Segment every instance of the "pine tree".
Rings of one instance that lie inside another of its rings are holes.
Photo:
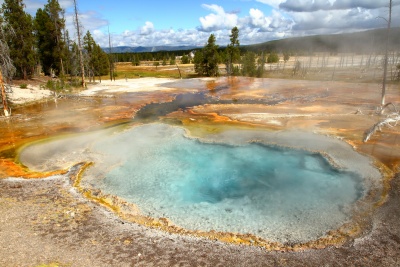
[[[89,31],[88,31],[84,37],[83,40],[84,48],[86,55],[86,63],[88,67],[89,72],[94,76],[106,75],[109,71],[109,63],[108,56],[94,40],[92,36]]]
[[[216,44],[216,39],[214,35],[215,34],[211,34],[208,40],[208,42],[204,49],[204,57],[206,61],[206,69],[205,67],[206,72],[206,76],[217,76],[219,75],[218,68],[218,64],[220,60],[218,52],[218,47]]]
[[[210,76],[219,76],[218,65],[220,58],[218,51],[218,47],[216,44],[216,40],[214,34],[211,34],[206,45],[201,51],[197,51],[195,55],[194,61],[195,65],[195,72],[201,75]]]
[[[133,54],[132,65],[135,66],[139,66],[140,65],[140,61],[139,56],[135,54],[134,56]]]
[[[95,70],[95,74],[100,76],[105,75],[107,75],[109,72],[109,60],[108,56],[98,44],[95,44],[94,51],[95,56],[96,54],[96,61],[97,59],[95,66],[96,66]]]
[[[65,59],[64,50],[64,42],[62,36],[62,32],[65,26],[65,22],[61,15],[63,12],[57,0],[48,0],[48,4],[42,9],[38,9],[35,18],[35,29],[40,60],[42,64],[43,70],[46,75],[50,75],[53,69],[56,75],[64,75],[64,63]]]
[[[279,55],[275,52],[271,52],[268,57],[267,59],[267,63],[278,63],[279,61]]]
[[[64,48],[63,46],[65,58],[64,66],[65,72],[66,74],[70,74],[72,73],[71,66],[71,60],[73,56],[72,55],[72,51],[70,50],[72,42],[69,35],[69,31],[67,30],[65,30],[63,34],[64,44]]]
[[[79,53],[79,49],[77,44],[74,42],[73,42],[70,47],[70,58],[69,62],[70,70],[70,74],[75,77],[79,75],[80,71]]]
[[[24,11],[24,4],[22,0],[5,0],[2,6],[2,11],[5,22],[14,31],[7,31],[6,38],[10,51],[10,56],[17,70],[17,76],[26,80],[33,74],[35,66],[35,53],[33,48],[34,44],[33,25],[32,17]]]
[[[53,51],[53,56],[55,60],[54,64],[56,67],[57,74],[65,75],[64,69],[64,65],[63,61],[65,61],[65,56],[63,52],[64,42],[62,36],[63,29],[65,28],[65,21],[63,17],[64,10],[62,10],[57,0],[48,0],[48,4],[45,7],[45,11],[48,13],[52,23],[53,28],[53,32],[51,33],[51,37],[55,39],[55,44],[56,42],[55,48]]]
[[[48,38],[47,25],[51,23],[49,15],[42,9],[38,9],[35,16],[34,25],[37,42],[39,57],[42,67],[42,69],[46,76],[51,74],[51,68],[53,64],[53,58],[51,52],[55,45],[54,40]]]
[[[239,48],[240,44],[238,37],[239,37],[239,30],[237,27],[233,27],[231,31],[230,39],[231,43],[228,45],[226,49],[227,55],[225,62],[227,70],[228,75],[231,75],[233,72],[233,63],[236,63],[240,58],[240,52]]]
[[[242,60],[242,73],[244,76],[248,76],[253,77],[256,75],[256,65],[255,60],[256,56],[254,52],[246,52]]]
[[[86,34],[83,38],[83,47],[85,55],[85,63],[87,71],[89,77],[93,77],[94,75],[94,68],[93,63],[95,59],[94,58],[93,51],[95,42],[91,35],[89,31],[88,30]]]
[[[262,52],[257,61],[257,77],[263,77],[264,73],[264,69],[266,61],[265,55],[264,52]]]
[[[196,73],[200,75],[204,75],[204,58],[203,51],[201,50],[197,50],[199,51],[196,51],[193,61],[194,61],[194,68]],[[182,58],[182,64],[183,62],[183,56]]]

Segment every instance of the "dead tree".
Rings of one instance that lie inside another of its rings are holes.
[[[364,137],[363,141],[366,142],[370,139],[372,135],[373,135],[378,131],[382,131],[382,127],[387,127],[391,128],[397,126],[400,121],[400,114],[396,107],[392,104],[390,103],[386,105],[385,106],[384,108],[390,107],[388,106],[391,105],[394,107],[394,112],[389,115],[384,119],[375,124],[369,129],[364,133]]]
[[[383,76],[382,87],[382,94],[381,101],[382,111],[385,104],[386,87],[387,79],[388,56],[389,44],[390,31],[391,25],[392,5],[392,0],[390,0],[389,3],[389,16],[388,20],[384,19],[387,21],[386,43],[385,51],[384,66]]]
[[[176,64],[178,71],[179,71],[180,79],[182,79],[181,71],[178,65],[179,64]]]
[[[388,20],[384,19],[387,23],[386,41],[384,61],[383,67],[384,67],[383,75],[381,103],[379,115],[383,115],[384,111],[390,107],[390,106],[394,107],[394,112],[388,115],[382,120],[381,120],[366,131],[364,137],[363,142],[367,142],[374,133],[378,131],[381,131],[382,127],[395,127],[399,123],[400,119],[400,113],[394,104],[390,103],[385,104],[386,91],[387,75],[388,62],[389,46],[389,41],[391,25],[392,5],[392,0],[389,0],[389,16]]]
[[[110,34],[109,27],[108,28],[109,45],[109,51],[110,67],[110,79],[112,82],[113,78],[115,82],[114,69],[114,63],[112,53],[111,36]]]
[[[1,70],[0,71],[0,84],[1,90],[2,104],[3,108],[4,116],[9,117],[11,114],[9,107],[8,108],[7,97],[5,87]]]
[[[78,42],[79,57],[80,61],[81,75],[82,80],[81,83],[83,88],[87,87],[86,86],[85,79],[85,70],[83,60],[82,50],[81,39],[80,26],[78,18],[78,13],[76,0],[74,0],[74,4],[75,20]]]
[[[6,91],[6,84],[10,81],[13,76],[15,72],[15,68],[10,57],[9,48],[7,44],[6,39],[5,30],[12,34],[13,29],[6,25],[4,27],[0,27],[0,93],[1,97],[4,116],[8,117],[11,115],[11,111],[8,105]]]

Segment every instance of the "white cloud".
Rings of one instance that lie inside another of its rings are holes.
[[[74,7],[74,3],[73,0],[58,0],[58,1],[60,5],[63,9],[67,9],[73,7]]]
[[[235,14],[230,13],[226,13],[224,9],[220,6],[214,5],[209,5],[203,4],[202,7],[208,9],[214,13],[212,13],[206,16],[199,19],[201,24],[200,30],[208,32],[224,29],[230,29],[236,26],[238,21],[238,16]]]
[[[48,2],[47,0],[24,0],[25,7],[25,11],[29,13],[34,16],[39,8],[43,9],[44,7]],[[61,7],[61,8],[66,9],[73,7],[73,0],[60,0],[58,1]],[[5,1],[0,1],[0,3],[3,3]]]
[[[387,0],[281,0],[279,4],[279,11],[287,18],[291,18],[293,22],[293,26],[288,34],[296,36],[315,34],[324,34],[350,32],[375,28],[385,27],[385,20],[375,19],[378,17],[388,18],[388,6],[389,4]],[[400,10],[400,0],[394,0],[392,14],[397,14]],[[400,21],[400,17],[393,15],[393,25],[398,25]],[[273,0],[257,0],[261,2],[269,2]]]
[[[81,26],[80,28],[81,32],[81,36],[85,35],[87,31],[91,31],[92,36],[95,31],[104,26],[108,25],[108,21],[104,19],[101,18],[99,14],[93,11],[87,11],[89,12],[79,13],[78,15],[79,23]],[[68,30],[70,37],[73,41],[77,39],[75,19],[75,14],[71,12],[66,12],[65,16],[66,24],[66,29]],[[94,38],[96,40],[97,40],[95,36]]]
[[[328,34],[333,33],[349,32],[370,29],[374,28],[385,27],[385,21],[377,19],[377,17],[387,17],[387,9],[382,8],[380,9],[372,9],[372,10],[361,8],[352,8],[354,9],[340,10],[319,10],[311,13],[307,12],[290,12],[290,16],[294,19],[295,24],[293,28],[295,34],[302,35],[309,34],[324,33]],[[400,20],[396,18],[393,21],[398,21]]]
[[[249,12],[250,24],[248,25],[244,25],[245,27],[248,26],[252,27],[257,28],[261,31],[274,31],[278,30],[283,31],[289,31],[293,23],[290,19],[285,18],[281,13],[275,10],[272,11],[272,15],[270,16],[265,16],[263,12],[257,9],[256,9],[251,8]]]
[[[194,45],[203,46],[209,36],[209,33],[199,31],[195,29],[188,29],[175,31],[170,29],[164,30],[154,30],[151,34],[145,35],[141,34],[141,29],[133,31],[125,31],[120,34],[111,33],[112,45],[113,47],[118,46],[149,46],[172,45]],[[95,40],[103,47],[108,47],[108,35],[99,31],[94,36]]]
[[[92,34],[93,38],[97,39],[101,39],[109,37],[106,34],[99,30],[93,30]]]
[[[326,10],[331,9],[332,5],[332,3],[328,0],[287,0],[287,1],[280,4],[279,7],[283,9],[288,11],[301,12],[309,12],[321,10]]]
[[[154,31],[154,26],[152,22],[146,21],[145,25],[141,28],[140,33],[142,35],[149,35],[153,33]]]
[[[383,0],[337,0],[333,3],[332,8],[335,9],[344,9],[357,8],[374,9],[386,7],[388,7],[389,3],[389,1]],[[394,1],[394,5],[399,4]]]
[[[252,25],[256,27],[264,27],[269,25],[271,21],[271,19],[266,17],[265,16],[261,10],[251,8],[249,14],[250,12],[250,17]]]
[[[215,34],[218,45],[227,45],[229,41],[230,30],[236,26],[240,29],[239,40],[242,45],[264,42],[272,39],[313,34],[325,34],[356,31],[386,26],[386,21],[377,17],[388,18],[388,0],[254,0],[259,3],[252,8],[238,12],[227,12],[222,5],[206,4],[194,8],[203,8],[209,11],[208,15],[199,17],[198,28],[182,29],[156,29],[152,22],[148,21],[136,29],[127,28],[119,32],[112,32],[112,46],[122,45],[133,46],[180,45],[195,45],[204,46],[211,32]],[[97,43],[104,47],[108,47],[108,35],[107,26],[109,22],[99,13],[92,11],[79,12],[79,19],[84,28],[82,32],[90,31]],[[59,0],[61,6],[67,10],[65,14],[67,25],[71,38],[75,37],[75,28],[73,22],[73,0]],[[24,0],[26,11],[34,16],[38,8],[43,8],[48,0]],[[394,14],[400,14],[400,0],[393,0],[392,22],[394,27],[400,25],[400,17]],[[265,9],[261,7],[263,3],[269,7]],[[272,11],[266,11],[273,7]],[[0,0],[0,4],[5,1]]]
[[[322,10],[346,10],[354,8],[373,9],[388,7],[389,3],[387,0],[285,0],[280,3],[279,6],[282,9],[293,12],[310,12]],[[393,1],[393,6],[400,4],[400,2]]]
[[[270,6],[276,8],[278,8],[281,3],[285,1],[279,0],[256,0],[256,1]]]

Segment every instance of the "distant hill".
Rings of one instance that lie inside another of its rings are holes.
[[[175,51],[190,50],[199,48],[201,47],[191,46],[163,46],[145,47],[141,46],[137,47],[121,46],[117,46],[119,47],[113,47],[112,49],[112,53],[138,53],[149,52],[170,51]],[[104,51],[108,53],[110,52],[110,48],[103,48]]]
[[[281,51],[300,52],[306,53],[309,52],[329,52],[333,53],[348,52],[360,53],[379,52],[385,50],[386,28],[382,28],[360,32],[340,34],[306,36],[275,40],[257,44],[241,46],[241,51],[250,51],[259,52],[264,51],[268,52],[272,51],[283,52]],[[112,48],[112,53],[137,53],[150,52],[173,51],[188,51],[201,48],[196,46],[163,46],[145,47],[141,46],[137,47],[121,46]],[[390,47],[400,51],[400,27],[391,28]],[[110,52],[109,48],[103,48],[104,51],[108,53]],[[221,46],[220,48],[225,48]]]
[[[291,38],[271,41],[263,43],[251,45],[243,46],[242,49],[256,52],[265,51],[275,51],[279,52],[282,51],[305,52],[333,52],[331,53],[346,52],[363,53],[384,51],[385,47],[386,33],[387,29],[376,29],[360,32],[342,34],[320,35],[300,37]],[[390,29],[391,30],[389,46],[395,50],[400,50],[400,27]]]

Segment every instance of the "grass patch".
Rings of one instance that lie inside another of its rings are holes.
[[[117,63],[115,67],[115,73],[117,74],[116,79],[131,79],[143,77],[168,78],[180,78],[182,75],[182,78],[190,78],[197,74],[194,73],[194,68],[192,64],[179,65],[179,70],[176,65],[156,66],[151,65],[147,66],[134,66],[130,63]]]

